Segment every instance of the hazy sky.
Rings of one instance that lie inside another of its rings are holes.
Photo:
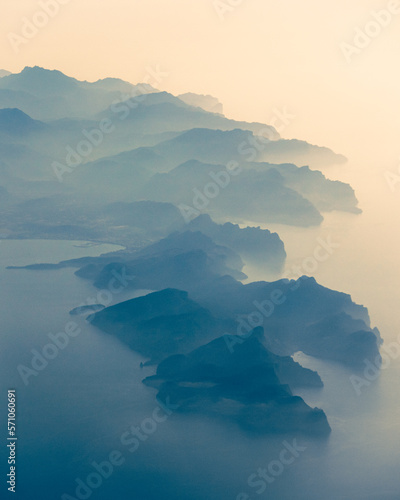
[[[45,25],[15,52],[9,40],[9,33],[21,35],[25,17],[30,21],[43,9],[37,0],[2,0],[0,43],[2,57],[0,67],[18,73],[26,64],[58,69],[80,79],[95,80],[109,75],[135,82],[142,80],[148,66],[159,67],[169,74],[158,87],[176,94],[188,91],[213,94],[221,99],[227,116],[268,123],[274,115],[274,108],[286,108],[294,117],[282,131],[282,136],[304,138],[314,143],[326,145],[346,154],[351,153],[352,145],[378,143],[395,165],[400,152],[395,149],[400,131],[399,63],[400,43],[400,13],[391,15],[391,20],[382,19],[386,26],[368,25],[374,36],[365,48],[359,50],[347,61],[339,45],[344,42],[353,45],[356,27],[364,29],[374,18],[371,11],[385,9],[393,2],[385,0],[232,0],[64,0],[57,14],[46,23],[40,15],[36,19]],[[216,10],[217,4],[227,10],[219,16]]]

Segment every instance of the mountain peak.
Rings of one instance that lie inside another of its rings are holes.
[[[27,66],[19,73],[10,75],[0,79],[0,88],[4,88],[23,91],[41,97],[46,97],[63,92],[69,92],[75,90],[78,85],[78,80],[69,77],[57,70],[51,70],[36,66]]]

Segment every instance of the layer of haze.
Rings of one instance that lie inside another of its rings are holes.
[[[329,214],[321,228],[307,230],[278,228],[288,250],[288,267],[312,254],[320,231],[341,245],[328,262],[322,264],[315,273],[320,283],[352,294],[354,299],[368,306],[374,323],[381,329],[384,339],[396,339],[399,330],[398,297],[400,241],[398,231],[400,183],[392,193],[384,178],[385,171],[398,172],[400,149],[399,85],[400,13],[349,65],[340,49],[340,42],[352,43],[356,27],[363,28],[372,19],[371,10],[385,9],[389,1],[351,0],[280,0],[245,0],[221,21],[210,0],[72,0],[60,9],[59,14],[16,54],[7,39],[9,32],[20,33],[24,15],[30,19],[39,8],[37,1],[3,0],[0,34],[1,67],[17,73],[26,65],[60,70],[73,77],[92,81],[112,75],[135,83],[142,80],[148,66],[158,66],[169,74],[158,86],[176,95],[187,91],[214,95],[222,101],[228,117],[269,123],[276,109],[287,108],[295,117],[281,132],[284,137],[295,137],[331,148],[348,156],[351,163],[323,171],[329,177],[352,183],[365,213],[361,216]],[[39,441],[47,460],[54,460],[60,470],[53,476],[54,492],[73,491],[74,477],[88,475],[90,459],[102,460],[118,443],[119,436],[132,422],[137,423],[154,408],[154,400],[132,376],[130,361],[135,356],[117,343],[87,326],[87,334],[79,337],[68,352],[26,391],[31,401],[40,400],[47,384],[57,386],[56,406],[50,400],[44,420],[42,406],[34,407],[29,445],[37,460]],[[277,482],[277,488],[289,489],[275,498],[292,498],[295,489],[298,498],[361,499],[380,500],[397,498],[399,417],[397,399],[398,361],[385,370],[379,382],[358,399],[349,383],[348,374],[338,373],[328,364],[321,366],[314,361],[327,386],[321,394],[304,394],[307,401],[326,410],[334,431],[325,451],[311,451]],[[141,463],[154,463],[163,481],[143,478],[143,483],[169,487],[163,482],[199,486],[199,492],[214,490],[215,498],[233,498],[246,487],[247,476],[269,460],[265,441],[250,443],[221,429],[216,423],[189,423],[187,444],[183,445],[179,424],[172,420],[148,448],[143,447],[99,493],[97,498],[110,498],[108,487],[116,499],[124,499],[139,492],[132,471]],[[22,316],[17,326],[12,306],[8,321],[20,338],[29,331],[24,342],[14,344],[15,352],[6,367],[8,374],[22,358],[27,363],[30,348],[42,345],[47,332],[66,322],[66,303],[71,308],[94,291],[64,269],[56,274],[43,273],[40,283],[31,273],[32,288],[24,271],[18,271],[11,287],[5,288],[1,303],[19,305],[14,297],[24,297],[22,290],[35,289],[39,305],[47,293],[49,313],[32,325],[33,312]],[[40,465],[48,485],[47,467]],[[146,498],[161,498],[157,490],[152,497],[148,491]],[[80,410],[79,419],[71,399]],[[69,469],[62,468],[61,463],[70,463]],[[110,410],[103,414],[104,402]],[[84,399],[91,390],[91,400]]]

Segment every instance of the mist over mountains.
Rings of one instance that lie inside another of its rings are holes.
[[[214,97],[188,93],[176,96],[145,84],[134,85],[111,77],[93,83],[79,81],[56,71],[28,67],[18,74],[0,73],[0,232],[4,238],[90,240],[124,245],[123,251],[49,264],[43,261],[25,267],[39,271],[73,267],[77,276],[100,290],[109,290],[118,275],[126,291],[147,292],[144,296],[113,304],[77,304],[70,314],[88,314],[87,321],[146,358],[156,372],[143,380],[150,392],[156,388],[158,401],[173,400],[183,413],[200,415],[236,424],[242,431],[268,434],[297,432],[326,437],[331,430],[325,413],[294,394],[297,386],[323,388],[321,377],[291,359],[297,351],[358,370],[365,359],[379,359],[380,333],[371,327],[368,312],[347,295],[322,287],[311,277],[245,283],[247,264],[279,277],[283,274],[286,256],[284,245],[278,234],[260,227],[271,222],[300,227],[320,226],[325,212],[339,211],[357,214],[361,212],[352,186],[329,178],[318,169],[347,161],[328,148],[301,141],[282,139],[272,125],[235,121],[224,116],[221,103]]]

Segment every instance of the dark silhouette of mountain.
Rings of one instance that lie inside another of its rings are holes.
[[[333,181],[328,179],[320,171],[312,170],[308,166],[299,167],[293,164],[284,163],[279,165],[260,162],[253,162],[245,165],[244,168],[250,168],[262,172],[276,169],[283,178],[286,186],[296,191],[313,204],[316,208],[322,212],[328,212],[334,210],[339,210],[354,213],[360,213],[361,211],[357,206],[358,202],[354,192],[350,185],[340,181]]]
[[[99,81],[94,83],[82,82],[67,76],[56,70],[49,70],[35,66],[36,67],[26,67],[21,73],[5,76],[0,79],[0,107],[4,107],[5,101],[7,107],[17,107],[36,119],[51,120],[68,117],[87,117],[97,113],[109,106],[116,100],[121,98],[121,92],[130,89],[131,94],[155,91],[150,86],[136,86],[120,81]],[[13,101],[12,106],[9,101]]]
[[[134,350],[139,352],[153,361],[160,360],[171,354],[186,352],[206,342],[222,333],[228,322],[215,319],[208,311],[189,299],[188,294],[182,291],[173,289],[168,289],[153,293],[108,307],[90,317],[91,323],[103,331],[115,336]]]
[[[302,432],[316,434],[327,434],[330,430],[324,412],[309,408],[301,398],[293,396],[289,386],[294,387],[304,386],[321,387],[322,383],[318,375],[310,370],[302,368],[289,357],[279,357],[268,351],[262,343],[263,331],[258,328],[232,352],[229,347],[231,340],[228,336],[215,338],[229,326],[227,322],[215,319],[208,311],[189,299],[187,293],[178,290],[168,289],[111,306],[89,317],[93,325],[116,337],[133,349],[150,358],[152,362],[168,357],[158,366],[156,375],[145,380],[146,384],[159,388],[158,398],[162,401],[168,400],[179,405],[179,411],[200,412],[235,421],[246,429],[259,432]]]
[[[203,163],[196,160],[191,160],[180,165],[168,173],[162,174],[155,174],[145,186],[142,191],[143,196],[154,201],[171,202],[181,208],[183,216],[189,220],[202,213],[207,213],[216,219],[232,219],[236,221],[270,222],[302,226],[319,225],[323,219],[321,215],[315,207],[298,193],[285,185],[285,181],[282,175],[275,169],[260,171],[253,169],[242,169],[239,175],[231,175],[224,165]],[[213,188],[207,188],[211,183]]]
[[[286,300],[262,321],[269,325],[266,336],[272,350],[285,355],[301,350],[312,355],[355,364],[365,355],[378,355],[379,334],[370,328],[367,316],[346,296],[324,289],[312,281],[241,284],[243,259],[279,269],[285,257],[283,245],[278,236],[257,228],[242,229],[231,223],[216,225],[206,213],[218,220],[273,222],[304,226],[317,225],[323,220],[319,211],[337,210],[359,212],[353,190],[346,184],[329,180],[319,172],[291,164],[269,164],[262,160],[267,157],[311,160],[322,164],[344,160],[330,150],[294,140],[281,140],[271,126],[263,131],[275,140],[262,141],[258,135],[264,125],[231,120],[187,103],[198,104],[206,98],[192,95],[179,98],[148,86],[135,86],[121,80],[109,78],[92,83],[79,81],[60,72],[28,67],[18,74],[11,74],[0,79],[0,105],[14,101],[23,105],[18,110],[16,104],[0,110],[0,144],[3,206],[7,206],[7,214],[1,218],[2,227],[18,237],[45,237],[95,239],[122,242],[128,247],[124,254],[59,264],[81,266],[77,274],[93,280],[97,287],[106,286],[117,268],[126,267],[134,278],[128,287],[148,289],[180,288],[189,291],[198,302],[218,316],[231,318],[252,313],[255,301],[265,301],[277,286]],[[104,117],[111,118],[116,130],[93,149],[94,162],[87,158],[61,184],[53,178],[52,165],[54,159],[62,159],[67,148],[82,140],[82,130],[94,127]],[[138,102],[125,98],[130,93],[146,92]],[[62,118],[47,124],[37,120],[38,115],[47,119]],[[132,104],[125,118],[121,113]],[[260,153],[252,159],[254,148]]]
[[[68,93],[74,92],[80,83],[74,78],[68,77],[58,70],[49,70],[36,66],[34,67],[26,67],[19,73],[10,75],[1,80],[0,85],[0,89],[9,89],[26,92],[38,97],[48,97],[51,95],[57,95],[63,92]]]
[[[239,254],[230,248],[216,244],[214,240],[199,231],[185,231],[183,232],[175,232],[163,239],[138,251],[137,255],[146,257],[169,254],[180,254],[190,251],[201,250],[207,253],[208,257],[216,262],[220,262],[222,266],[226,266],[234,270],[240,271],[243,267],[243,262]]]
[[[354,303],[349,295],[334,291],[319,285],[314,278],[303,277],[296,280],[279,280],[275,282],[257,282],[244,285],[232,277],[233,272],[227,273],[225,268],[210,262],[205,252],[192,250],[186,253],[176,253],[171,256],[166,252],[131,261],[99,265],[95,270],[83,268],[77,274],[93,280],[96,287],[105,289],[116,272],[126,272],[132,278],[127,286],[133,289],[142,289],[147,287],[154,290],[173,287],[187,290],[196,302],[210,311],[214,316],[235,320],[234,330],[225,332],[245,338],[255,326],[263,326],[266,332],[266,345],[272,352],[284,356],[292,355],[300,350],[309,355],[337,361],[357,369],[363,365],[365,359],[374,360],[379,357],[379,347],[381,343],[379,331],[370,327],[370,320],[366,309]]]
[[[239,371],[245,371],[257,365],[266,364],[272,367],[279,382],[293,389],[297,387],[322,387],[323,383],[316,372],[302,367],[289,356],[276,356],[263,345],[264,337],[264,328],[258,327],[251,331],[249,336],[244,340],[226,335],[198,348],[185,356],[180,355],[169,357],[160,363],[157,369],[156,375],[146,378],[148,383],[154,385],[160,381],[185,379],[187,381],[192,377],[191,382],[195,382],[204,377],[208,377],[219,370],[223,371],[223,377],[229,377],[234,375]],[[198,366],[209,367],[214,366],[214,371],[199,370]]]
[[[349,295],[334,291],[321,286],[312,278],[303,277],[298,280],[280,280],[271,283],[259,282],[244,285],[229,276],[216,277],[216,273],[205,272],[204,255],[202,267],[191,253],[191,267],[187,266],[186,255],[177,260],[166,260],[149,258],[149,269],[144,272],[144,261],[138,261],[136,268],[130,264],[126,267],[128,274],[136,277],[128,286],[132,288],[144,288],[145,284],[184,287],[199,304],[208,309],[217,317],[236,319],[235,328],[227,333],[245,338],[254,326],[254,321],[266,329],[266,346],[276,354],[287,356],[301,351],[309,355],[337,361],[357,369],[363,366],[365,358],[373,361],[379,357],[380,336],[378,329],[371,329],[368,313],[365,308],[354,303]],[[121,261],[117,267],[107,267],[97,276],[96,287],[105,287],[113,275],[112,270],[121,272],[125,265]],[[159,273],[160,261],[163,269],[174,269],[173,273]],[[184,279],[185,272],[192,276],[192,280]],[[140,278],[143,272],[148,274],[142,282]]]
[[[107,118],[121,123],[125,131],[138,134],[154,134],[166,132],[185,132],[196,127],[208,129],[232,131],[238,128],[255,132],[265,131],[271,138],[278,139],[279,135],[272,126],[259,123],[251,123],[229,119],[222,115],[206,111],[198,107],[190,106],[180,99],[166,92],[148,93],[141,101],[130,99],[115,104],[98,114],[98,119]]]
[[[294,386],[304,385],[321,386],[322,382],[316,373],[303,368],[291,359],[277,356],[269,352],[262,343],[263,330],[260,328],[253,331],[250,337],[232,352],[228,348],[230,340],[227,336],[220,337],[196,349],[188,354],[171,356],[160,363],[155,376],[146,378],[143,383],[159,388],[158,399],[164,402],[169,401],[178,407],[180,412],[200,413],[227,420],[232,420],[247,430],[265,433],[303,432],[312,434],[325,435],[331,431],[323,410],[309,408],[300,397],[293,396],[288,383]]]
[[[363,320],[354,318],[344,311],[328,316],[317,322],[311,324],[306,327],[303,340],[308,354],[326,359],[339,360],[348,365],[358,365],[362,366],[365,359],[371,360],[380,359],[378,348],[380,341],[379,333],[370,329],[370,328]]]
[[[92,323],[97,324],[101,320],[105,325],[105,321],[112,326],[116,322],[120,324],[138,324],[144,321],[148,321],[156,317],[163,316],[185,314],[196,312],[203,309],[203,308],[190,299],[187,292],[175,289],[166,289],[162,291],[151,293],[147,295],[126,301],[107,308],[99,313],[97,313]]]
[[[264,269],[279,271],[283,266],[286,256],[283,243],[277,234],[257,227],[252,227],[240,228],[237,224],[227,223],[220,225],[213,222],[209,215],[204,214],[199,216],[190,222],[186,227],[189,231],[200,231],[211,238],[217,243],[231,248],[236,251],[243,257],[245,261],[259,265]]]
[[[135,256],[121,262],[112,261],[105,265],[101,262],[96,268],[96,273],[91,265],[87,274],[87,267],[81,268],[76,274],[82,278],[94,279],[94,285],[98,288],[107,288],[116,273],[123,271],[130,276],[135,277],[127,283],[127,288],[158,290],[165,288],[177,288],[187,290],[193,287],[205,287],[218,276],[228,275],[238,279],[245,279],[246,275],[236,268],[229,265],[235,265],[241,268],[242,263],[233,252],[228,249],[216,245],[202,234],[198,239],[203,239],[202,244],[184,247],[167,248],[163,251],[151,252],[154,248],[149,247],[149,254],[144,250],[141,255]],[[178,241],[175,237],[170,242]],[[96,259],[90,262],[96,264]]]
[[[264,164],[265,169],[253,162],[250,169],[246,159],[263,125],[234,121],[189,105],[177,97],[145,87],[141,90],[147,92],[123,121],[118,109],[109,107],[117,101],[117,107],[130,101],[119,100],[115,97],[137,90],[135,86],[117,79],[107,79],[92,83],[79,81],[60,72],[28,67],[18,74],[12,74],[0,80],[0,106],[4,95],[7,102],[21,98],[24,105],[22,111],[14,110],[4,111],[4,126],[0,130],[8,135],[0,137],[0,147],[4,164],[3,170],[7,176],[37,184],[21,184],[18,190],[28,197],[30,189],[40,196],[74,192],[79,196],[97,204],[122,201],[130,202],[148,199],[191,207],[195,200],[206,203],[205,209],[194,209],[189,220],[202,213],[212,214],[216,218],[233,218],[237,221],[274,222],[304,226],[320,224],[322,218],[318,211],[340,209],[357,212],[354,192],[346,185],[327,181],[321,174],[319,178],[307,169],[296,171],[295,166],[272,169]],[[67,187],[63,189],[50,181],[58,181],[52,168],[55,160],[64,164],[74,148],[88,138],[81,133],[98,127],[98,118],[108,116],[116,130],[109,136],[105,134],[99,145],[93,146],[93,155],[98,160],[88,161],[91,157],[79,158],[79,164],[70,168],[71,174],[62,179]],[[239,161],[244,168],[238,179],[231,175],[229,186],[210,202],[193,190],[208,186],[210,175],[221,176],[215,164],[220,163],[224,169],[230,160]],[[25,113],[27,103],[48,118],[49,109],[53,117],[78,116],[83,119],[56,120],[49,126],[34,120]],[[281,141],[272,128],[267,128],[268,135],[278,140],[261,143],[261,157],[268,148]],[[290,142],[290,147],[313,151],[313,147],[299,142]],[[209,162],[199,169],[193,159]],[[127,145],[150,144],[146,147],[127,149]],[[8,144],[5,138],[13,131],[13,144]],[[334,153],[325,151],[324,155],[333,161]],[[173,168],[184,160],[184,166]],[[11,186],[4,182],[5,186],[11,191]],[[94,181],[97,189],[91,189]]]
[[[198,126],[231,130],[240,127],[255,131],[265,129],[276,138],[280,137],[272,126],[261,124],[235,121],[187,104],[182,100],[166,92],[158,92],[148,84],[133,85],[118,79],[106,79],[95,82],[82,82],[67,76],[56,70],[49,70],[35,66],[25,68],[21,73],[4,76],[0,81],[0,107],[16,107],[38,120],[56,120],[62,118],[94,118],[98,121],[106,116],[114,123],[122,122],[125,137],[132,133],[138,134],[150,134],[169,131],[182,131]],[[145,95],[145,99],[135,97]]]
[[[277,234],[257,227],[244,227],[231,223],[272,222],[306,227],[321,224],[321,212],[336,210],[360,213],[354,192],[349,185],[329,179],[311,167],[342,163],[346,158],[322,147],[298,140],[283,140],[272,126],[227,119],[222,113],[222,106],[215,98],[188,93],[177,97],[146,84],[134,85],[114,77],[86,83],[56,71],[28,67],[16,75],[0,71],[0,224],[2,237],[94,240],[122,244],[125,249],[91,258],[87,257],[53,264],[37,263],[24,268],[49,270],[73,267],[78,277],[90,280],[97,289],[151,292],[144,296],[107,307],[95,303],[70,310],[71,315],[85,315],[97,327],[159,365],[155,376],[146,378],[145,383],[159,389],[158,400],[178,404],[179,411],[218,417],[255,432],[302,432],[325,435],[331,430],[323,411],[311,408],[292,392],[296,387],[322,387],[320,376],[294,362],[291,356],[297,352],[346,365],[355,371],[364,367],[365,359],[375,363],[379,360],[380,333],[371,326],[367,310],[353,302],[350,296],[325,288],[310,277],[244,284],[244,262],[276,272],[281,270],[286,256],[283,243]],[[318,250],[329,255],[333,245],[320,239]],[[55,164],[65,168],[63,177],[56,176]]]
[[[0,109],[0,133],[4,133],[13,137],[21,135],[24,136],[31,133],[38,132],[46,132],[50,128],[45,124],[37,120],[34,120],[19,109],[3,108],[5,109]]]
[[[237,321],[236,333],[244,336],[255,326],[263,326],[266,332],[267,348],[280,355],[291,355],[299,351],[309,355],[337,361],[355,368],[362,367],[365,359],[373,361],[379,357],[379,347],[382,341],[378,330],[371,328],[367,309],[354,303],[349,295],[329,289],[318,284],[315,279],[303,276],[296,281],[284,279],[269,283],[260,281],[244,285],[228,277],[218,278],[205,289],[198,288],[191,290],[191,296],[199,303],[210,310],[214,315],[222,317],[236,317]]]
[[[197,128],[193,128],[170,140],[164,142],[155,147],[156,152],[173,159],[177,164],[194,159],[204,162],[221,163],[226,164],[233,160],[241,162],[246,161],[273,161],[277,163],[291,162],[300,165],[308,164],[314,166],[320,166],[330,164],[342,163],[346,159],[341,155],[337,155],[327,148],[312,145],[304,141],[294,140],[284,140],[272,135],[266,134],[266,138],[260,139],[255,130],[251,131],[243,127],[232,130],[211,130],[211,127],[205,128],[199,128],[199,123]]]

